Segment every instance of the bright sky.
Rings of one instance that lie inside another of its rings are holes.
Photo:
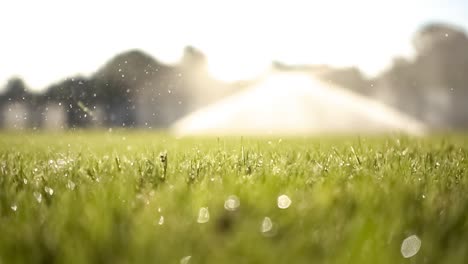
[[[225,1],[215,0],[184,1],[180,0],[126,1],[104,1],[84,0],[74,1],[52,0],[8,0],[0,2],[0,87],[12,76],[21,76],[32,89],[37,90],[66,77],[78,74],[89,75],[118,53],[131,49],[138,48],[167,63],[177,62],[185,46],[193,45],[207,55],[210,70],[216,78],[227,80],[251,77],[267,69],[273,60],[294,64],[328,64],[338,66],[356,65],[371,76],[386,67],[394,55],[411,55],[411,36],[423,24],[432,21],[445,21],[468,28],[467,1],[459,0],[390,0],[386,1],[366,0],[323,0],[319,1],[307,0],[262,1],[248,0]]]

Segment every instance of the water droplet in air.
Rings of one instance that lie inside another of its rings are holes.
[[[265,217],[263,221],[262,222],[261,227],[261,231],[262,233],[266,233],[272,230],[273,226],[273,224],[270,218],[269,217]]]
[[[42,194],[38,192],[34,192],[33,194],[38,203],[41,203],[42,201]]]
[[[200,223],[206,223],[208,222],[210,217],[209,212],[207,207],[204,207],[200,208],[198,217],[197,222]]]
[[[280,209],[287,209],[291,204],[291,199],[286,195],[280,195],[277,200],[277,204]]]
[[[226,200],[224,204],[224,208],[229,211],[235,211],[240,205],[240,201],[238,197],[234,195],[230,195]]]
[[[46,186],[44,189],[46,193],[50,195],[51,197],[53,195],[54,191],[52,188]]]
[[[159,225],[163,225],[164,223],[164,216],[160,216],[160,218],[158,222]]]
[[[421,245],[421,240],[416,235],[412,235],[404,239],[404,240],[401,246],[401,253],[404,258],[408,258],[412,257],[417,254],[420,249]]]
[[[188,264],[190,262],[191,256],[187,256],[183,257],[180,261],[180,264]]]

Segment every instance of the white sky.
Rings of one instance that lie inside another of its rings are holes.
[[[179,59],[185,46],[192,45],[200,49],[207,55],[210,70],[217,78],[230,80],[250,77],[263,71],[275,60],[293,64],[316,64],[323,63],[338,66],[357,65],[365,72],[372,75],[385,68],[394,56],[400,54],[411,55],[411,36],[424,23],[434,20],[441,20],[467,26],[468,20],[464,12],[468,7],[463,1],[421,0],[408,1],[404,0],[383,1],[369,0],[324,0],[318,1],[308,0],[260,1],[246,0],[228,1],[212,0],[190,1],[175,0],[161,1],[97,1],[87,0],[73,1],[45,0],[41,1],[5,0],[0,3],[0,87],[12,76],[21,76],[32,89],[37,90],[66,77],[78,74],[89,75],[118,53],[135,48],[143,50],[161,61],[171,63]]]

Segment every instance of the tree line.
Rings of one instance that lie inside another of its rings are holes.
[[[210,77],[206,69],[206,60],[204,54],[192,47],[188,47],[181,62],[176,65],[166,65],[159,62],[144,52],[136,50],[119,54],[89,77],[78,76],[50,85],[43,93],[37,94],[29,92],[22,80],[18,78],[11,79],[0,96],[0,107],[13,102],[25,102],[31,111],[29,126],[40,127],[42,111],[49,103],[59,104],[65,110],[68,127],[86,127],[91,124],[98,106],[101,114],[99,122],[101,126],[148,127],[166,127],[176,119],[202,105],[220,98],[239,89],[240,84],[227,84],[217,81]],[[443,23],[432,23],[423,27],[414,35],[413,44],[415,55],[411,58],[395,58],[389,68],[374,78],[366,78],[357,67],[341,68],[334,68],[322,65],[290,66],[275,62],[276,69],[307,71],[331,83],[342,86],[364,95],[377,98],[408,114],[435,126],[455,128],[468,128],[468,37],[463,29]]]

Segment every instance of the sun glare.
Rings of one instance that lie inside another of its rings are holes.
[[[264,61],[257,58],[247,58],[243,59],[239,57],[237,58],[226,58],[226,56],[216,56],[216,54],[212,54],[207,51],[208,66],[208,70],[211,75],[216,79],[227,82],[231,82],[241,80],[247,80],[256,78],[260,76],[264,73],[269,69],[271,64],[268,60]]]
[[[375,74],[384,68],[395,55],[406,55],[411,53],[410,37],[418,25],[424,22],[413,13],[417,6],[423,14],[433,14],[413,2],[398,0],[383,3],[369,0],[360,0],[349,2],[336,0],[320,1],[283,0],[279,1],[255,1],[243,0],[228,2],[211,0],[193,1],[149,1],[144,4],[131,5],[107,1],[82,0],[73,13],[68,12],[68,6],[57,0],[50,0],[47,5],[42,3],[26,9],[31,3],[19,0],[9,3],[11,11],[0,15],[0,25],[10,25],[13,20],[15,24],[1,29],[15,41],[6,41],[0,50],[1,62],[9,67],[0,67],[0,83],[13,75],[22,77],[32,89],[43,89],[51,83],[74,74],[91,74],[115,54],[131,49],[141,49],[163,62],[176,63],[184,47],[189,45],[200,49],[207,57],[210,73],[219,80],[230,81],[254,78],[268,69],[273,60],[291,64],[327,64],[333,66],[357,66],[366,73]],[[112,3],[113,9],[103,21],[102,15]],[[16,19],[18,12],[28,19]],[[76,32],[86,32],[86,37],[79,36]],[[42,39],[34,44],[30,39]],[[86,19],[82,19],[83,12],[87,14]],[[398,12],[398,20],[393,18]],[[87,9],[89,5],[93,6],[92,10]],[[103,40],[97,42],[91,39]]]

